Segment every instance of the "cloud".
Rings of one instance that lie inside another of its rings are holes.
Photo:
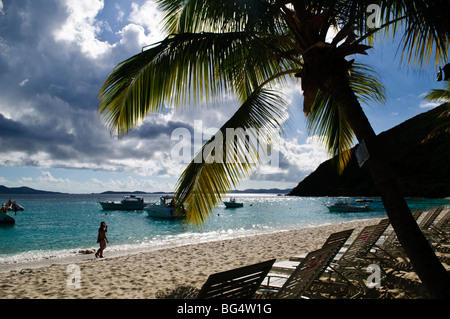
[[[93,189],[90,185],[78,182],[56,175],[53,170],[58,169],[117,173],[117,181],[96,178],[95,185],[103,183],[102,187],[119,189],[129,182],[134,186],[144,185],[148,188],[171,185],[187,165],[171,161],[170,151],[175,142],[171,140],[171,133],[177,128],[183,127],[193,132],[194,121],[202,120],[204,129],[220,127],[239,108],[239,102],[231,94],[224,97],[221,102],[194,106],[180,111],[170,104],[162,114],[152,114],[138,126],[121,139],[111,135],[108,128],[103,125],[97,111],[99,90],[103,81],[116,65],[132,55],[139,53],[143,46],[159,41],[164,37],[160,22],[161,18],[153,1],[121,1],[119,5],[111,1],[87,0],[10,1],[5,4],[0,0],[0,10],[5,14],[0,17],[0,128],[0,166],[34,167],[48,172],[30,180],[24,175],[21,183],[40,183],[56,191],[55,184],[66,184],[75,189]],[[254,180],[286,180],[298,182],[300,177],[316,167],[323,156],[313,139],[302,141],[298,137],[284,140],[279,146],[280,154],[279,167],[264,167],[255,175]],[[297,86],[287,89],[288,103],[301,106],[301,96]],[[133,175],[133,180],[123,179],[123,174]],[[166,182],[155,178],[171,180]]]
[[[137,53],[145,46],[151,43],[151,38],[146,35],[144,27],[136,24],[129,24],[121,28],[123,29],[117,33],[122,37],[119,43],[121,47],[128,48],[129,51],[133,51]]]
[[[66,179],[58,178],[53,177],[51,173],[47,171],[43,172],[42,171],[42,176],[38,177],[37,180],[37,181],[41,182],[60,183],[66,183],[70,180]]]
[[[442,104],[442,101],[441,103],[437,102],[424,101],[420,103],[420,108],[434,108]]]
[[[25,86],[26,84],[29,80],[30,79],[25,79],[19,83],[19,86]]]
[[[146,1],[141,5],[137,5],[139,4],[133,2],[131,5],[132,11],[129,17],[129,21],[137,25],[143,26],[150,35],[152,42],[147,44],[154,43],[163,39],[164,33],[161,27],[162,15],[158,10],[155,1]]]
[[[66,0],[65,3],[68,15],[65,23],[53,33],[56,41],[65,41],[69,43],[78,45],[83,53],[92,58],[97,58],[99,57],[108,51],[111,45],[105,41],[100,41],[97,37],[103,29],[103,22],[96,19],[97,14],[104,8],[104,0]]]
[[[308,137],[302,142],[303,133],[300,133],[295,136],[288,139],[282,138],[273,146],[279,155],[278,166],[268,165],[264,165],[255,172],[251,179],[253,181],[273,181],[291,183],[295,184],[302,180],[318,167],[321,163],[330,158],[323,145],[317,136]]]
[[[117,14],[116,19],[121,22],[122,21],[124,16],[125,16],[125,12],[123,11],[118,3],[117,4],[116,2],[115,7],[117,10]]]
[[[4,6],[2,0],[0,0],[0,15],[4,15],[3,8]]]

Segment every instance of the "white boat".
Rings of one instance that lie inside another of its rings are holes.
[[[228,208],[236,208],[243,207],[243,203],[241,202],[236,202],[235,198],[230,198],[230,200],[229,201],[225,201],[223,202],[227,209]]]
[[[146,205],[144,209],[146,210],[149,217],[161,218],[166,219],[172,219],[183,218],[185,215],[179,216],[176,214],[175,201],[175,196],[165,195],[160,197],[160,200],[152,204]]]
[[[6,205],[3,205],[0,214],[0,224],[13,224],[15,223],[15,219],[8,214],[7,211]]]
[[[347,202],[339,202],[332,204],[328,204],[326,205],[329,210],[333,212],[365,212],[373,210],[370,206],[366,205],[362,206],[352,205]]]
[[[143,210],[145,205],[143,197],[138,196],[134,195],[129,195],[131,196],[125,196],[120,202],[114,201],[99,201],[99,202],[104,210],[125,210],[129,211],[134,210]]]
[[[8,202],[4,204],[6,207],[8,211],[13,211],[15,212],[20,211],[24,211],[24,207],[19,204],[15,201],[11,201],[11,199],[10,198]]]

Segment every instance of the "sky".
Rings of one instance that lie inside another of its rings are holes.
[[[202,124],[205,143],[207,133],[220,127],[239,107],[237,100],[229,95],[221,103],[206,105],[194,105],[179,111],[170,106],[161,114],[151,114],[138,127],[119,139],[104,124],[98,114],[98,93],[103,81],[118,63],[140,52],[142,48],[165,38],[160,23],[161,17],[153,0],[0,0],[0,184],[9,187],[27,186],[37,189],[70,193],[94,193],[106,191],[173,191],[179,176],[187,164],[172,160],[171,151],[177,142],[172,137],[174,131],[181,128],[194,133],[194,121]],[[416,115],[429,110],[438,105],[424,100],[423,96],[433,88],[441,88],[442,84],[436,81],[437,66],[433,65],[418,70],[400,65],[396,43],[385,41],[376,44],[367,57],[356,57],[357,61],[366,62],[375,68],[387,90],[387,101],[382,105],[364,105],[364,110],[376,133],[387,130]],[[250,179],[242,181],[237,189],[258,188],[293,188],[329,157],[317,136],[308,135],[303,114],[300,82],[294,82],[283,90],[291,107],[285,133],[274,147],[278,155],[277,165],[262,166]]]

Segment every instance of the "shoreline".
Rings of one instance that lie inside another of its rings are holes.
[[[124,244],[108,245],[107,249],[109,258],[133,254],[142,253],[188,245],[194,245],[218,241],[225,241],[234,239],[294,231],[303,230],[314,228],[331,226],[343,223],[347,223],[372,220],[373,219],[379,219],[382,217],[368,217],[366,218],[332,223],[318,224],[320,225],[297,226],[297,228],[285,229],[260,230],[255,232],[253,230],[239,231],[233,236],[228,236],[228,234],[222,234],[214,237],[210,235],[206,236],[184,238],[182,242],[178,240],[161,241],[157,243],[151,243],[134,245]],[[99,246],[95,246],[71,248],[53,251],[49,250],[37,251],[29,252],[32,254],[22,253],[14,255],[7,255],[0,258],[0,274],[6,272],[25,269],[29,268],[33,269],[50,266],[53,264],[66,264],[87,261],[94,259],[94,254],[97,250]]]
[[[20,299],[24,298],[43,299],[154,299],[158,292],[169,290],[181,286],[201,287],[210,274],[248,265],[274,258],[278,261],[287,260],[290,256],[311,251],[319,248],[331,233],[347,229],[354,228],[351,239],[365,226],[376,224],[381,218],[374,218],[277,232],[264,234],[244,236],[237,238],[183,245],[146,251],[135,251],[109,252],[107,247],[104,259],[96,259],[93,254],[88,254],[56,260],[48,260],[23,264],[7,265],[14,268],[0,272],[1,299]],[[79,276],[79,287],[72,287],[69,281],[74,275],[73,269],[77,269]]]

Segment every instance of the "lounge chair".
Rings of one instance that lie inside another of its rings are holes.
[[[396,234],[394,230],[392,229],[387,237],[376,243],[370,253],[373,257],[377,258],[381,261],[390,261],[394,263],[390,265],[395,268],[399,263],[397,258],[401,258],[404,263],[408,263],[408,260],[406,254],[401,246],[399,242]],[[418,210],[413,213],[413,218],[417,221],[423,213],[423,210]]]
[[[255,264],[210,275],[209,277],[202,287],[196,299],[247,299],[252,298],[266,276],[276,259],[272,259],[264,262]]]
[[[274,299],[288,299],[305,298],[309,296],[307,291],[322,274],[329,265],[336,254],[340,246],[340,243],[335,243],[326,246],[326,247],[311,252],[306,255],[288,278],[285,278],[283,285],[278,289],[275,287],[271,286],[269,291],[276,292]],[[267,286],[261,286],[260,291],[268,291]]]
[[[429,230],[429,229],[433,223],[440,214],[443,209],[443,207],[438,207],[433,210],[425,214],[424,218],[420,221],[419,226],[422,231],[426,231]]]
[[[358,235],[353,242],[349,244],[343,254],[339,257],[340,265],[343,266],[349,264],[353,264],[355,260],[360,260],[366,258],[370,254],[371,250],[384,233],[389,225],[390,224],[389,219],[386,218],[381,220],[378,224],[370,226],[365,227]]]
[[[281,278],[280,274],[285,274],[285,279],[292,273],[302,260],[306,257],[307,253],[295,255],[288,260],[277,262],[272,267],[271,271],[268,275],[270,282],[270,277],[274,277]],[[337,243],[339,244],[338,252],[342,248],[352,233],[354,229],[349,229],[331,234],[329,236],[321,248],[324,248],[330,245]]]
[[[389,225],[389,219],[383,219],[378,224],[364,227],[357,236],[345,250],[342,254],[338,254],[337,258],[330,264],[328,272],[328,278],[327,282],[335,284],[339,283],[345,285],[345,289],[352,287],[357,289],[357,294],[354,296],[367,292],[367,287],[364,281],[367,277],[367,272],[362,269],[369,263],[367,258],[371,250]],[[355,281],[359,283],[359,288],[353,282]],[[332,279],[334,276],[334,282]]]
[[[436,225],[433,224],[440,214],[444,207],[438,207],[424,214],[423,211],[418,211],[413,214],[415,219],[418,223],[419,228],[425,235],[430,234],[434,234],[443,224],[448,222],[447,216],[443,219],[441,218],[439,225],[436,222]],[[378,254],[379,256],[384,253],[384,255],[392,259],[398,257],[402,258],[406,263],[408,262],[407,257],[400,244],[394,231],[392,231],[391,235],[381,244],[376,247],[379,251]],[[424,217],[420,218],[421,214]]]
[[[344,251],[343,253],[338,255],[334,262],[335,262],[335,269],[342,269],[348,267],[354,267],[355,260],[364,256],[373,244],[375,237],[371,235],[374,233],[378,226],[378,225],[365,226],[358,235],[350,244]]]
[[[341,249],[343,245],[347,242],[348,239],[351,235],[354,230],[355,229],[350,229],[342,231],[334,233],[330,235],[322,246],[322,248],[326,247],[335,243],[339,243],[340,245],[339,250]],[[291,256],[290,261],[300,261],[306,257],[306,254],[303,254],[299,255]]]
[[[443,216],[435,223],[430,225],[429,229],[423,231],[425,235],[433,247],[435,249],[439,247],[444,243],[448,243],[450,236],[447,230],[450,218],[450,209],[442,213]]]
[[[390,229],[389,233],[387,236],[380,245],[381,245],[386,248],[390,247],[394,247],[396,248],[400,246],[400,244],[398,241],[397,235],[393,229]],[[418,210],[413,213],[413,218],[417,221],[423,213],[425,211],[421,210]]]
[[[356,262],[361,261],[367,256],[371,249],[389,225],[389,221],[387,218],[381,220],[378,224],[365,227],[349,245],[345,248],[343,252],[339,251],[336,254],[333,261],[335,268],[331,267],[334,270],[330,272],[330,278],[333,271],[346,281],[346,277],[342,273],[342,269],[350,270],[362,269],[358,267]],[[269,274],[269,281],[273,277],[278,278],[279,282],[283,276],[286,277],[293,272],[293,271],[298,264],[298,260],[302,260],[303,256],[295,256],[288,261],[277,262],[274,266]],[[353,230],[354,229],[330,235],[329,240],[332,241],[332,238],[340,238],[340,246],[339,250],[341,249]],[[267,286],[280,284],[272,280],[272,284],[264,282]]]

